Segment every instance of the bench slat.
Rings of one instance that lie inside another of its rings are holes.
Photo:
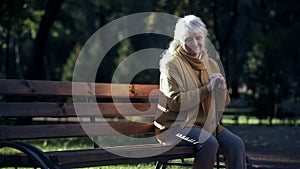
[[[5,95],[21,95],[44,96],[83,96],[87,97],[95,95],[98,98],[129,98],[127,97],[134,98],[148,98],[150,94],[153,97],[158,97],[158,93],[157,89],[160,87],[158,85],[140,84],[129,85],[127,84],[120,84],[98,83],[72,82],[68,82],[50,81],[26,80],[18,80],[0,79],[0,94]],[[72,83],[75,85],[74,90],[72,94]],[[117,92],[112,93],[112,89]],[[93,89],[95,92],[94,94]]]
[[[20,103],[16,102],[9,102],[3,103],[3,101],[0,105],[0,118],[5,118],[12,117],[10,118],[21,117],[77,117],[75,116],[84,117],[100,117],[99,109],[101,111],[102,117],[106,117],[108,118],[112,117],[135,116],[155,116],[155,105],[151,105],[150,103],[98,103],[98,109],[96,106],[92,106],[91,107],[92,103],[77,103],[77,108],[81,110],[78,111],[85,113],[80,113],[76,114],[73,103],[58,103],[36,102],[35,103],[29,102]]]
[[[151,145],[128,146],[108,148],[111,151],[118,153],[129,153],[133,155],[132,153],[137,156],[146,152],[152,151],[153,152],[160,152],[164,150],[169,149],[169,150],[165,152],[154,157],[144,158],[128,158],[111,153],[104,149],[77,150],[62,151],[50,152],[47,153],[54,162],[59,165],[67,168],[80,167],[88,167],[108,165],[125,164],[123,163],[129,164],[147,162],[154,162],[158,160],[163,160],[184,158],[193,157],[193,147],[189,147],[185,146],[169,148],[170,147],[165,147],[160,144],[149,144]],[[22,154],[15,154],[13,155],[0,155],[3,161],[11,162],[10,158],[11,159],[15,159],[14,165],[19,166],[24,166],[39,167],[35,165],[28,158],[28,157]],[[18,163],[22,163],[22,165],[18,165]]]
[[[0,140],[29,139],[55,138],[70,137],[80,137],[87,136],[85,132],[82,127],[88,130],[90,136],[95,136],[116,135],[120,133],[128,135],[133,134],[154,134],[153,122],[112,122],[110,123],[88,123],[80,125],[81,124],[51,124],[51,128],[49,125],[34,125],[16,126],[12,126],[4,125],[0,126]]]
[[[192,147],[172,147],[174,148],[163,146],[160,144],[151,144],[149,145],[127,146],[119,147],[115,147],[103,149],[96,149],[83,151],[77,150],[63,152],[65,153],[55,152],[49,153],[50,158],[52,158],[57,164],[61,165],[74,164],[78,165],[78,161],[81,161],[81,163],[85,163],[84,166],[94,163],[95,166],[100,165],[107,165],[118,164],[115,162],[122,160],[134,160],[134,158],[126,158],[129,156],[133,157],[137,157],[137,158],[142,156],[146,153],[153,154],[160,152],[165,152],[154,157],[150,157],[151,161],[155,161],[154,158],[157,158],[167,156],[171,159],[171,156],[178,156],[192,157],[194,156],[193,152],[194,152]],[[139,161],[134,163],[141,163],[143,159],[135,159]],[[80,157],[85,157],[84,161],[81,159],[79,160]],[[116,155],[117,154],[122,154],[122,156]],[[111,153],[110,152],[114,152],[115,154]],[[125,163],[130,163],[129,161]]]

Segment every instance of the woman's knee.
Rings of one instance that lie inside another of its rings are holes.
[[[214,152],[218,152],[217,151],[219,147],[219,144],[217,140],[214,136],[210,136],[205,142],[204,141],[203,148]]]
[[[240,151],[245,152],[245,146],[243,141],[240,137],[236,137],[235,141],[234,139],[232,146],[233,144],[233,150],[237,152],[242,152]]]
[[[239,137],[234,138],[236,139],[231,140],[231,143],[229,147],[225,147],[224,149],[227,149],[227,154],[235,156],[242,156],[240,155],[244,156],[246,152],[245,151],[245,146],[243,140]]]
[[[220,141],[221,148],[225,150],[225,151],[229,151],[238,152],[245,151],[245,147],[244,142],[240,137],[234,134],[227,130],[224,130],[224,131],[220,133],[219,141]]]

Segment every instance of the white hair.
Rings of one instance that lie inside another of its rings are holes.
[[[184,42],[185,38],[192,36],[196,34],[202,36],[205,42],[208,32],[206,26],[199,17],[197,17],[193,15],[188,15],[184,17],[179,19],[176,24],[174,32],[174,37],[173,41],[170,42],[169,47],[164,53],[163,56],[167,54],[172,54],[180,44]],[[203,45],[205,48],[205,43]]]

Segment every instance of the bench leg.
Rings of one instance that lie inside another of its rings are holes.
[[[167,166],[166,163],[159,161],[158,162],[157,160],[155,169],[166,169]]]
[[[47,167],[48,165],[50,169],[61,169],[56,165],[55,165],[49,157],[50,156],[47,156],[44,152],[37,148],[31,145],[20,142],[21,143],[17,143],[24,146],[25,146],[31,150],[39,156],[39,158],[41,158],[47,165]]]
[[[42,169],[60,169],[54,164],[53,164],[49,157],[40,150],[35,147],[32,146],[24,143],[18,142],[0,142],[0,148],[4,147],[8,147],[13,148],[19,150],[24,153],[30,158],[36,162]]]
[[[246,156],[246,161],[247,169],[252,169],[253,168],[252,163],[252,161],[248,158],[250,157]]]

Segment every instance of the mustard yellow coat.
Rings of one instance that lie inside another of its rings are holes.
[[[218,96],[217,99],[224,97],[225,98],[223,103],[222,108],[226,107],[230,101],[228,90],[220,89],[216,90],[214,95],[208,90],[207,86],[209,76],[213,73],[220,73],[220,69],[217,63],[212,59],[208,57],[206,53],[203,53],[202,57],[196,61],[189,56],[179,46],[173,54],[164,56],[160,62],[160,94],[159,101],[157,106],[158,110],[154,123],[156,128],[155,131],[159,138],[164,139],[171,130],[166,130],[179,125],[181,127],[200,127],[210,131],[208,132],[214,132],[216,128],[216,123],[213,129],[210,124],[216,111],[214,104],[216,100],[214,96]],[[219,131],[223,129],[222,125],[218,125]],[[165,130],[166,132],[162,134]]]

